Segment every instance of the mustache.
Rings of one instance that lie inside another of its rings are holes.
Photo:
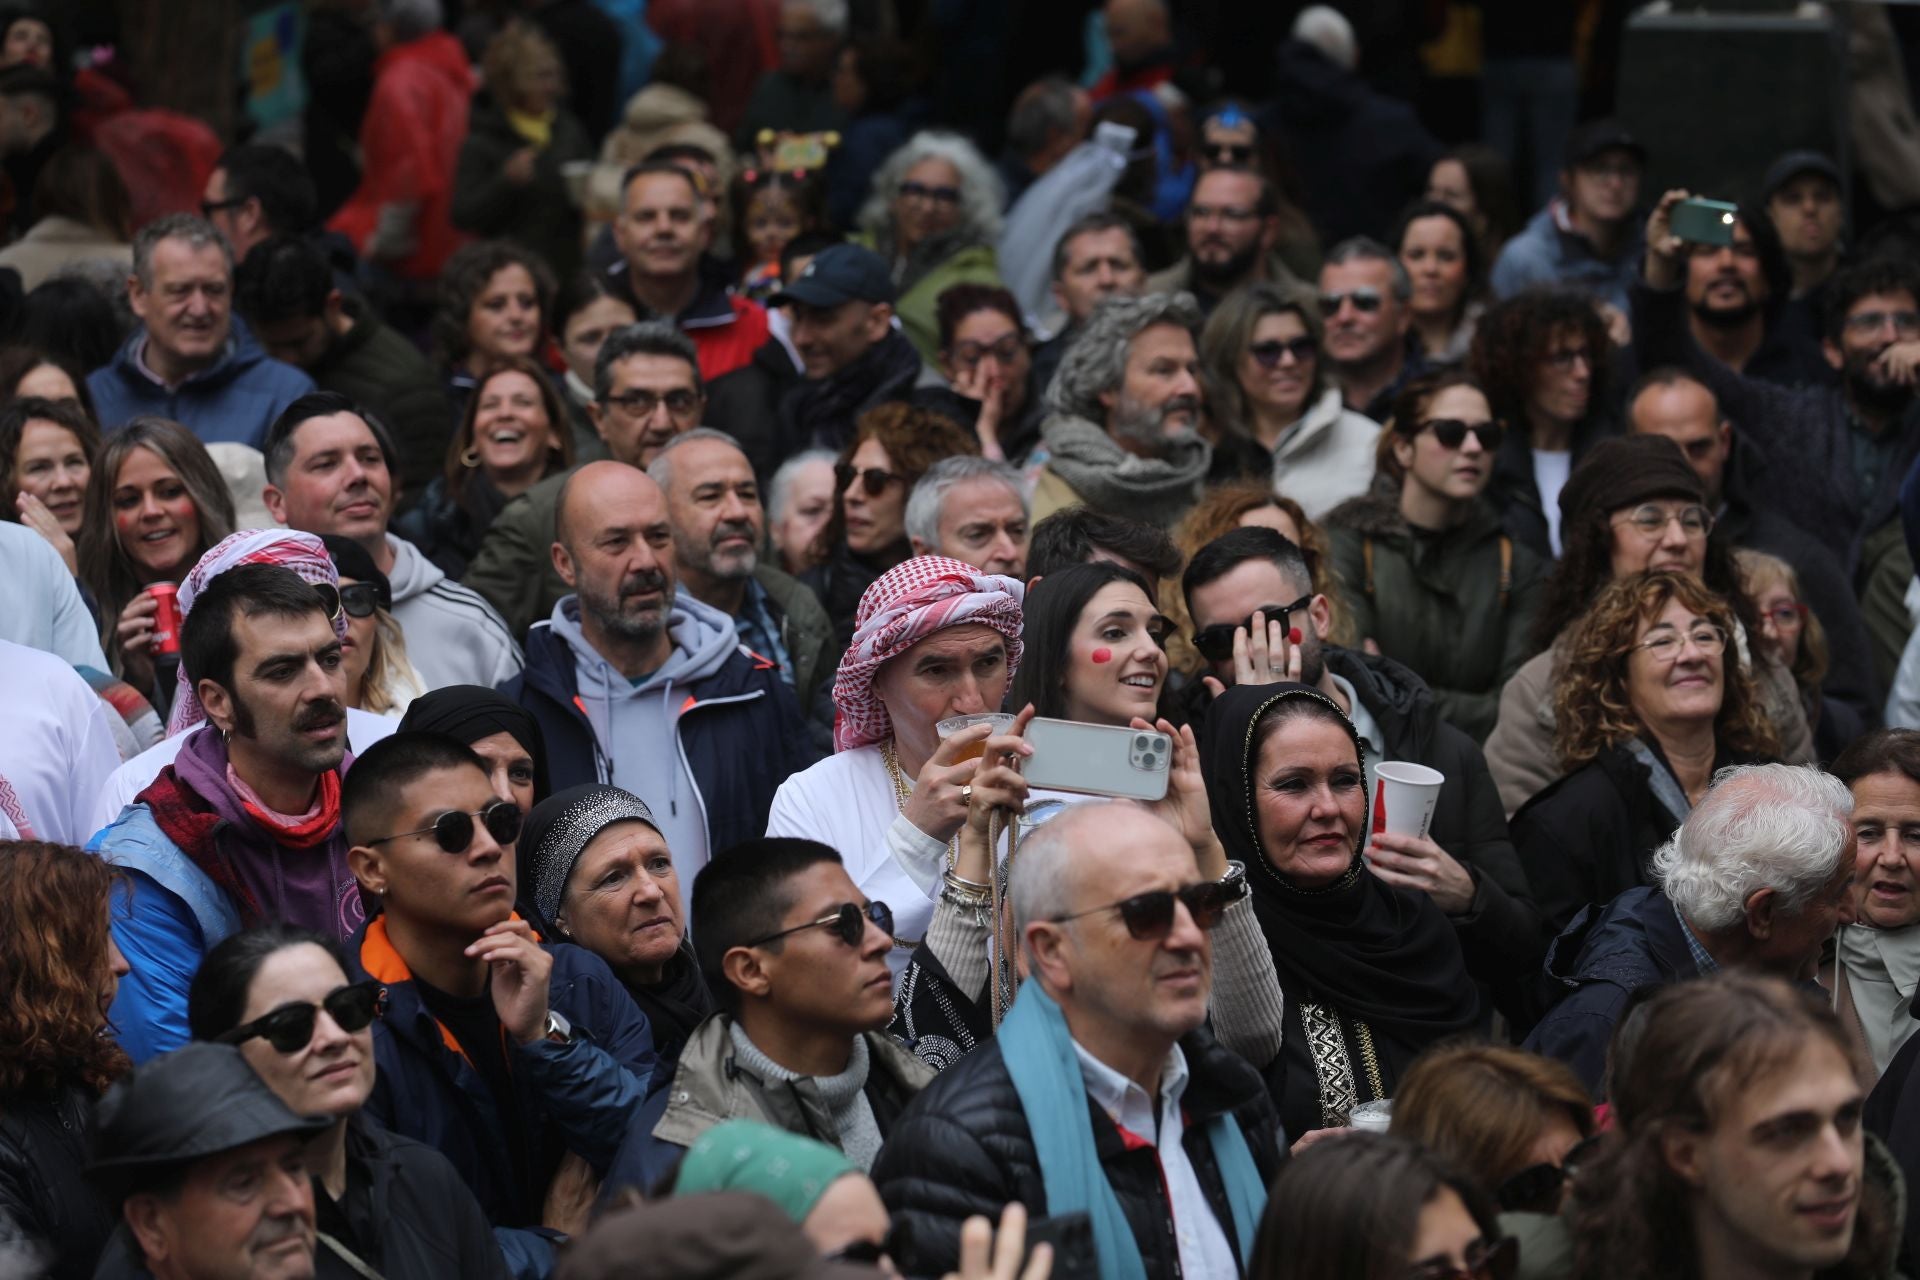
[[[734,537],[740,537],[756,543],[760,540],[758,530],[752,523],[745,521],[725,522],[717,526],[710,539],[711,544],[716,545],[723,540]]]
[[[650,571],[632,575],[622,580],[619,593],[624,596],[652,593],[666,594],[667,584],[665,576],[657,571]]]
[[[344,721],[344,710],[341,705],[329,699],[312,705],[305,711],[296,716],[293,726],[296,731],[303,731],[334,726]]]
[[[251,1246],[256,1249],[265,1249],[276,1245],[288,1238],[297,1237],[312,1242],[312,1230],[306,1220],[297,1215],[286,1216],[265,1218],[253,1232],[250,1239]]]
[[[1160,416],[1162,421],[1180,412],[1196,414],[1200,411],[1200,399],[1196,396],[1183,394],[1171,397],[1161,405]]]

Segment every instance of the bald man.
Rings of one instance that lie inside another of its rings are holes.
[[[647,474],[623,462],[599,460],[572,473],[559,493],[551,555],[554,569],[570,590],[528,634],[526,671],[500,687],[540,721],[554,789],[607,780],[640,796],[652,809],[683,883],[690,883],[712,851],[763,835],[774,791],[787,776],[815,759],[798,705],[774,663],[742,646],[731,617],[677,589],[673,533],[665,493]]]

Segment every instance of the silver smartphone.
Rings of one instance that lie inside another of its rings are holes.
[[[1156,731],[1035,717],[1027,727],[1025,738],[1034,751],[1021,768],[1030,788],[1157,801],[1168,791],[1172,742],[1166,734]]]

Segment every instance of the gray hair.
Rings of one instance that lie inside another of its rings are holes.
[[[672,464],[669,457],[673,451],[689,443],[706,440],[720,442],[744,454],[743,450],[734,436],[722,430],[703,426],[698,426],[673,437],[661,447],[647,467],[646,472],[663,491],[671,487]]]
[[[927,470],[913,488],[905,507],[904,526],[909,537],[921,541],[931,553],[943,554],[938,535],[942,509],[947,496],[958,484],[975,479],[992,479],[1002,483],[1020,500],[1024,516],[1030,511],[1018,471],[1005,462],[972,455],[954,455],[940,460]]]
[[[664,320],[647,320],[616,330],[605,339],[596,358],[594,373],[595,400],[604,405],[612,389],[612,367],[619,361],[635,355],[651,355],[680,359],[687,363],[692,372],[693,389],[698,394],[705,394],[695,345],[673,322]]]
[[[441,0],[381,0],[377,8],[378,19],[391,27],[396,42],[404,42],[419,38],[443,26],[444,14]]]
[[[162,216],[140,229],[133,242],[133,272],[143,288],[152,288],[152,258],[158,243],[170,239],[181,240],[194,250],[217,246],[224,259],[230,280],[234,271],[234,255],[231,245],[224,235],[208,221],[196,215],[178,213]]]
[[[1723,768],[1706,797],[1669,840],[1653,854],[1652,873],[1685,921],[1704,931],[1728,930],[1744,918],[1748,898],[1762,888],[1774,889],[1786,913],[1802,911],[1833,879],[1851,838],[1852,797],[1847,787],[1833,776],[1808,766],[1769,764]]]
[[[992,243],[1001,234],[1005,196],[1004,182],[971,141],[956,132],[927,129],[917,133],[887,158],[873,177],[869,196],[857,217],[861,228],[875,237],[876,243],[889,243],[892,238],[892,205],[899,187],[909,169],[929,158],[942,158],[953,165],[960,177],[961,207],[957,230],[971,239]]]
[[[836,35],[845,36],[849,25],[849,8],[847,0],[784,0],[784,2],[796,4],[811,11],[821,26]]]
[[[766,505],[769,524],[778,523],[784,516],[792,500],[793,487],[801,470],[810,465],[823,462],[830,466],[836,463],[838,455],[833,449],[817,448],[804,451],[786,460],[775,472],[770,483]]]
[[[1317,4],[1303,9],[1296,18],[1290,33],[1292,38],[1314,47],[1335,64],[1350,72],[1356,70],[1359,54],[1354,28],[1346,17],[1331,5]]]
[[[1006,136],[1007,147],[1014,155],[1025,158],[1034,156],[1047,147],[1060,132],[1072,133],[1077,125],[1077,86],[1065,75],[1053,74],[1033,83],[1016,99],[1008,118]]]
[[[1200,311],[1192,295],[1184,291],[1170,294],[1149,294],[1137,298],[1113,297],[1103,300],[1088,318],[1080,334],[1066,352],[1047,391],[1047,407],[1051,412],[1101,423],[1107,414],[1098,397],[1121,387],[1132,342],[1142,332],[1157,325],[1172,324],[1193,333],[1200,327]]]
[[[1368,236],[1354,236],[1340,242],[1323,259],[1323,268],[1358,261],[1381,261],[1389,264],[1394,297],[1404,304],[1411,298],[1412,288],[1410,277],[1397,255],[1384,244]]]

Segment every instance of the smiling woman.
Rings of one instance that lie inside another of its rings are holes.
[[[1026,603],[1026,663],[1014,681],[1008,705],[1018,708],[1031,703],[1039,716],[1127,727],[1135,717],[1155,720],[1168,666],[1164,643],[1170,623],[1159,611],[1144,580],[1132,571],[1110,562],[1095,562],[1050,573],[1034,587]]]
[[[1854,923],[1842,927],[1836,937],[1838,966],[1822,965],[1822,983],[1835,991],[1837,1006],[1853,1013],[1843,1024],[1860,1036],[1878,1077],[1919,1026],[1912,1014],[1913,987],[1907,977],[1920,962],[1920,731],[1882,728],[1859,738],[1834,761],[1831,772],[1849,787],[1854,801],[1852,824],[1857,840],[1855,883],[1858,904]]]

